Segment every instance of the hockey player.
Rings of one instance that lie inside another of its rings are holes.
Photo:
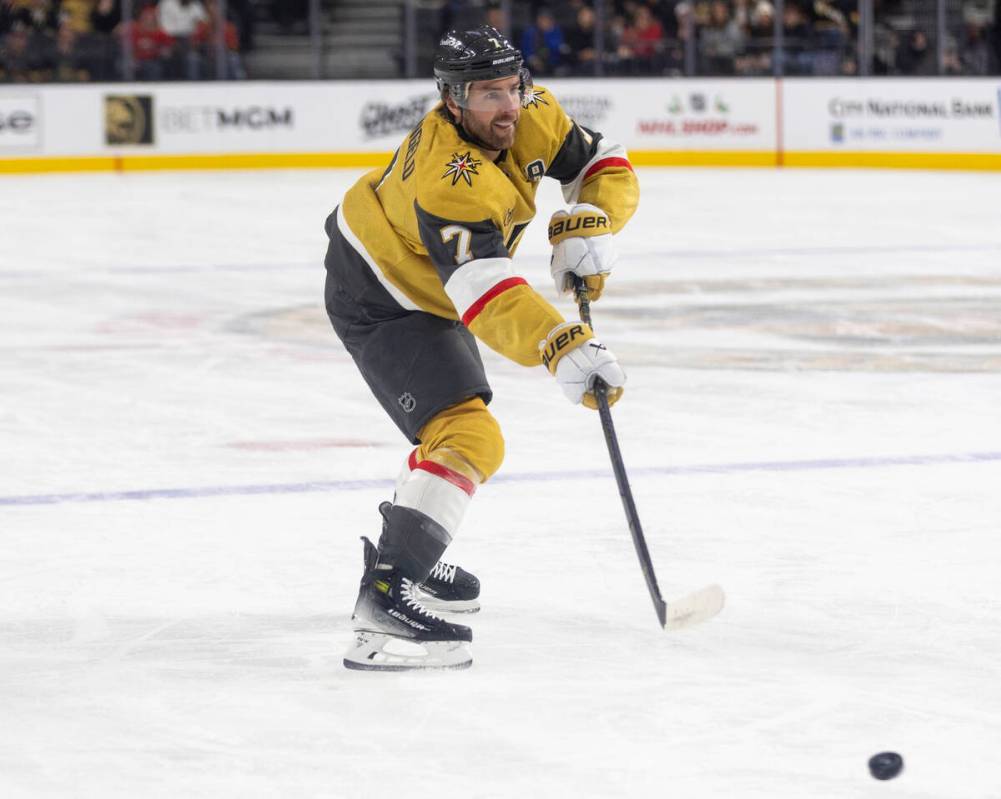
[[[522,366],[547,368],[571,402],[595,407],[594,380],[599,377],[608,385],[609,402],[619,399],[626,378],[616,359],[583,322],[569,322],[515,271],[511,260],[526,227],[535,215],[535,193],[542,177],[559,180],[569,209],[556,211],[550,222],[551,270],[558,292],[571,292],[575,277],[585,280],[591,299],[597,299],[616,260],[613,238],[632,215],[638,202],[638,184],[623,148],[570,120],[551,93],[533,84],[518,51],[495,28],[486,26],[447,33],[439,43],[433,68],[442,100],[406,137],[387,167],[362,176],[327,220],[326,306],[332,325],[383,408],[415,447],[402,467],[392,503],[382,503],[383,528],[377,547],[364,538],[364,572],[353,617],[356,638],[343,663],[361,669],[461,668],[470,665],[471,629],[442,619],[434,611],[478,609],[479,582],[468,572],[439,560],[457,530],[472,495],[500,466],[505,445],[497,422],[487,409],[492,395],[477,348],[477,339]]]

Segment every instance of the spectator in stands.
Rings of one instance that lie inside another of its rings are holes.
[[[786,0],[783,13],[784,61],[782,65],[782,73],[786,75],[807,75],[812,74],[812,53],[809,48],[812,33],[806,12],[797,0]]]
[[[31,33],[44,33],[55,34],[58,29],[60,20],[60,5],[59,0],[23,0],[23,2],[14,4],[14,23],[26,29]]]
[[[604,61],[612,65],[613,71],[617,73],[621,71],[617,65],[619,45],[626,26],[626,19],[621,13],[615,13],[610,19],[606,20],[604,42],[605,52],[601,55]]]
[[[619,57],[629,74],[651,74],[658,73],[662,64],[661,54],[664,48],[664,37],[662,27],[648,6],[636,4],[632,12],[632,17],[625,27],[619,45]]]
[[[121,21],[121,10],[119,0],[97,0],[92,8],[90,16],[90,23],[93,30],[99,33],[110,34],[117,28]]]
[[[665,39],[669,40],[678,38],[678,22],[675,10],[680,0],[645,0],[644,4],[648,6],[655,18],[660,22]]]
[[[769,0],[759,0],[749,12],[743,53],[735,58],[735,67],[737,74],[748,76],[763,76],[772,74],[772,52],[774,40],[774,8]]]
[[[991,49],[987,38],[986,21],[978,14],[967,11],[965,15],[965,21],[964,30],[961,36],[960,60],[962,67],[962,75],[983,76],[990,73]]]
[[[490,2],[487,6],[484,19],[485,23],[493,27],[506,36],[510,36],[510,21],[503,5],[498,2]]]
[[[962,60],[955,37],[948,35],[945,45],[945,50],[943,56],[942,74],[948,76],[961,75],[963,70]]]
[[[28,46],[28,34],[26,30],[17,26],[12,21],[0,43],[0,69],[6,82],[20,83],[29,82],[32,69],[29,61]]]
[[[835,2],[827,0],[814,0],[809,7],[810,16],[812,61],[812,75],[838,75],[844,55],[846,43],[849,36],[849,26],[847,18]]]
[[[128,24],[126,34],[130,39],[132,47],[137,79],[156,81],[164,79],[172,55],[175,42],[173,38],[160,27],[156,6],[144,7],[136,20]]]
[[[76,82],[90,80],[100,74],[100,70],[93,70],[94,66],[100,64],[101,56],[100,42],[91,29],[90,14],[94,0],[60,0],[59,5],[57,30],[47,35],[44,45],[47,62],[48,79],[60,82]]]
[[[65,22],[60,27],[54,40],[51,52],[51,79],[60,82],[81,82],[91,80],[91,75],[86,63],[86,53],[81,41],[81,36],[69,23]]]
[[[682,0],[682,2],[677,3],[674,8],[674,14],[676,19],[677,33],[677,38],[683,42],[689,38],[693,38],[696,34],[696,26],[695,9],[693,3],[688,0]]]
[[[96,0],[91,7],[89,13],[89,23],[90,33],[86,40],[86,58],[87,68],[93,80],[108,81],[121,76],[118,67],[119,48],[117,38],[112,35],[121,23],[121,9],[118,0]]]
[[[676,38],[667,41],[665,47],[665,71],[669,74],[688,74],[687,55],[688,41],[696,37],[696,22],[694,8],[690,0],[683,0],[674,5],[673,10],[675,21]]]
[[[192,44],[191,40],[198,23],[207,19],[207,14],[201,0],[159,0],[157,11],[160,28],[173,39],[174,45],[169,63],[168,77],[196,80],[202,76],[202,62],[196,49]]]
[[[207,0],[207,18],[199,22],[192,37],[192,42],[204,64],[217,64],[217,43],[219,27],[222,23],[225,48],[225,75],[215,75],[216,79],[226,80],[245,79],[246,75],[240,59],[239,48],[239,36],[235,25],[228,20],[223,20],[215,0]]]
[[[588,6],[582,6],[578,11],[574,24],[567,29],[565,38],[568,49],[568,58],[572,66],[572,71],[579,75],[592,75],[596,74],[598,63],[598,54],[595,43],[596,27],[595,29],[596,16],[594,10]]]
[[[67,24],[76,34],[85,34],[90,32],[90,12],[95,0],[60,0],[59,26]]]
[[[563,32],[557,24],[552,12],[546,7],[541,7],[537,13],[534,24],[529,25],[524,31],[521,38],[521,48],[525,62],[533,74],[542,76],[555,75],[562,71],[565,59],[566,49]]]
[[[735,58],[743,49],[744,35],[736,19],[731,16],[730,9],[725,0],[712,0],[709,11],[709,23],[700,31],[699,40],[704,74],[712,75],[735,75]]]
[[[936,53],[929,45],[927,36],[923,30],[917,29],[911,31],[904,43],[898,50],[896,56],[896,68],[899,73],[905,75],[922,75],[927,76],[937,74],[938,69]]]
[[[1,30],[8,31],[0,43],[0,62],[7,81],[17,82],[41,82],[51,79],[53,54],[55,46],[55,37],[59,24],[59,0],[20,0],[20,2],[5,2],[3,7],[4,13],[0,19]]]

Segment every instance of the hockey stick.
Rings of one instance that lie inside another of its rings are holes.
[[[629,483],[614,427],[607,396],[607,385],[600,377],[594,381],[594,390],[601,422],[613,470],[635,548],[652,601],[661,627],[668,630],[678,629],[700,623],[716,615],[722,609],[725,599],[722,589],[717,585],[708,586],[668,604],[662,598]],[[591,320],[590,305],[586,284],[582,278],[574,276],[575,295],[582,321],[593,327]]]

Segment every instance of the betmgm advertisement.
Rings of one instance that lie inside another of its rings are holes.
[[[295,130],[296,110],[291,104],[253,97],[241,102],[238,97],[160,92],[156,94],[108,94],[103,97],[104,122],[103,143],[109,147],[144,147],[179,152],[213,151],[239,145],[268,149],[276,131],[285,134],[284,144],[294,149],[296,143],[292,134]],[[259,138],[268,138],[263,143]]]

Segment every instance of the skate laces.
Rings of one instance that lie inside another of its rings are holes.
[[[438,561],[430,573],[430,577],[438,580],[444,582],[451,584],[454,580],[457,568],[457,566]]]
[[[439,621],[440,617],[430,611],[422,603],[415,583],[406,577],[401,580],[400,597],[406,605],[418,613]]]

